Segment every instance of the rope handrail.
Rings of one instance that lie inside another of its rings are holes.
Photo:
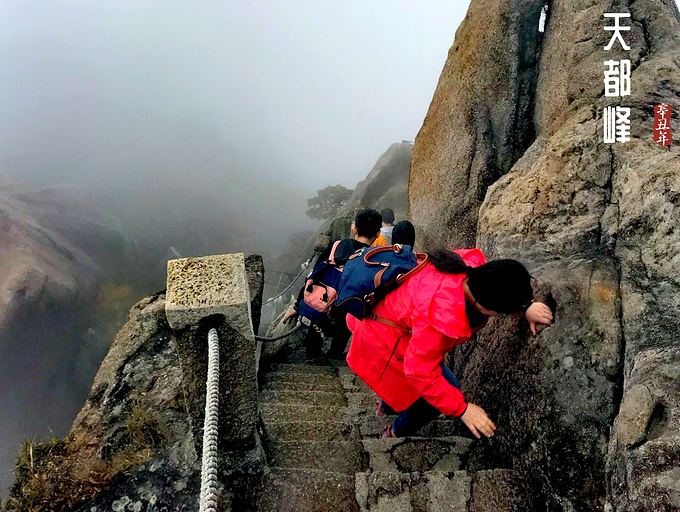
[[[217,460],[218,452],[217,444],[218,438],[219,386],[219,341],[216,328],[211,328],[208,334],[208,370],[206,386],[206,401],[204,427],[200,498],[199,512],[217,512],[218,468]]]
[[[280,340],[289,336],[296,332],[302,328],[302,324],[298,323],[294,328],[281,335],[273,337],[269,337],[259,336],[255,335],[255,340],[265,342],[272,342]]]

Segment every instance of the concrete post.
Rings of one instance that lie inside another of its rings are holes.
[[[168,262],[166,302],[166,315],[169,323],[176,334],[187,401],[197,453],[201,453],[207,370],[207,333],[214,326],[218,331],[220,346],[220,371],[219,444],[220,452],[235,451],[244,452],[258,448],[256,428],[258,417],[255,343],[251,315],[251,307],[244,255],[234,254],[172,260]]]

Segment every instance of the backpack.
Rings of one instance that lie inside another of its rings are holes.
[[[317,263],[305,281],[303,299],[300,303],[299,308],[299,312],[302,322],[306,325],[322,323],[327,318],[330,309],[337,299],[343,268],[342,266],[336,265],[335,256],[336,251],[341,241],[337,240],[333,246],[329,258]]]
[[[361,249],[355,253],[345,265],[341,275],[337,300],[337,305],[360,320],[370,316],[373,308],[386,294],[395,289],[407,279],[422,269],[428,261],[427,255],[413,252],[411,246],[396,245]]]

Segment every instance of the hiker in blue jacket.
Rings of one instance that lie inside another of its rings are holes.
[[[382,225],[382,219],[380,213],[373,209],[364,208],[358,212],[352,225],[352,231],[355,238],[342,240],[338,245],[334,254],[335,265],[343,266],[352,254],[362,248],[371,246],[378,236]],[[345,360],[344,351],[351,334],[345,323],[345,313],[338,308],[332,307],[327,320],[323,321],[319,326],[326,336],[332,337],[332,343],[326,356],[330,359],[336,359]],[[311,359],[322,356],[322,337],[315,329],[309,328],[304,343],[306,348],[307,358]],[[298,295],[294,310],[284,318],[284,322],[292,321],[298,315],[300,302],[304,299],[304,285]],[[320,254],[315,263],[323,262],[329,259],[333,244],[332,241],[328,248]]]

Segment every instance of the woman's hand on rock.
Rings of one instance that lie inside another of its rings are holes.
[[[476,438],[480,439],[481,437],[480,433],[485,435],[487,438],[493,436],[496,426],[490,419],[482,408],[472,403],[468,403],[467,409],[461,417],[462,420]]]
[[[525,317],[529,323],[532,334],[536,335],[536,325],[539,324],[551,325],[553,318],[552,310],[545,304],[541,302],[535,302],[530,305],[525,314]]]

